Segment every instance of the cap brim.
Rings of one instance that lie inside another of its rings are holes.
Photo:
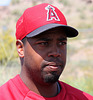
[[[66,25],[58,24],[53,24],[55,23],[51,24],[48,24],[40,27],[30,33],[25,36],[28,37],[33,37],[41,33],[50,29],[58,27],[62,27],[62,29],[64,29],[66,33],[66,36],[71,38],[72,37],[76,37],[78,35],[78,31],[74,28]]]

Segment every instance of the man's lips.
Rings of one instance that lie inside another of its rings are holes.
[[[51,71],[58,71],[60,69],[61,65],[49,65],[51,64],[45,66],[45,68],[46,70]]]

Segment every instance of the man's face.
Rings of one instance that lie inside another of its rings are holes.
[[[66,62],[66,50],[67,38],[64,31],[61,30],[61,31],[56,28],[54,29],[52,29],[42,33],[36,36],[31,38],[27,38],[26,45],[25,43],[24,50],[24,63],[23,67],[24,66],[26,70],[25,70],[29,78],[35,82],[39,82],[40,84],[49,83],[53,83],[57,81],[63,70]]]

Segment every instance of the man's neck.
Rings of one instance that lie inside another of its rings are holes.
[[[29,78],[25,76],[27,75],[24,75],[24,78],[22,74],[20,74],[20,76],[25,85],[32,91],[38,94],[39,95],[43,96],[44,97],[52,97],[56,96],[59,92],[58,93],[59,87],[59,86],[57,82],[53,83],[54,84],[50,84],[44,85],[45,84],[41,85],[43,84],[39,84],[36,82],[32,82],[34,81]]]

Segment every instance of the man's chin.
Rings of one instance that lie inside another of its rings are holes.
[[[46,75],[44,78],[44,82],[47,83],[54,83],[58,81],[59,77],[59,75],[53,74],[49,75]]]

